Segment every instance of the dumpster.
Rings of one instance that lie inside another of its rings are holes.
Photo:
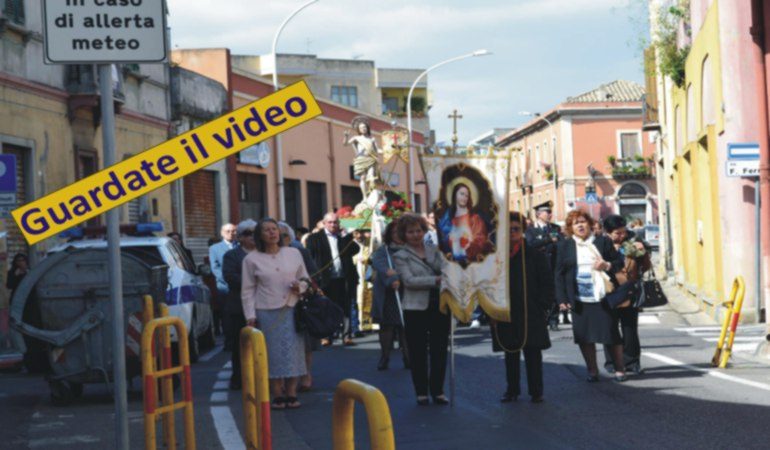
[[[110,388],[113,375],[112,344],[114,326],[123,326],[126,338],[126,374],[128,381],[141,374],[140,349],[142,325],[143,295],[150,295],[155,299],[165,299],[168,266],[163,265],[153,266],[126,252],[121,253],[123,288],[124,324],[115,324],[112,318],[107,250],[96,248],[77,249],[70,248],[46,258],[26,276],[14,294],[10,315],[11,326],[20,332],[45,343],[50,370],[47,376],[54,405],[65,405],[81,394],[85,383],[104,383]],[[27,302],[39,312],[39,323],[26,323],[22,317]]]

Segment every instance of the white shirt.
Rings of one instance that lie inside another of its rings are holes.
[[[593,242],[595,236],[591,235],[584,241],[576,236],[572,236],[576,243],[577,251],[577,274],[578,296],[580,301],[586,303],[599,303],[604,296],[603,286],[596,286],[599,282],[604,283],[594,272],[593,265],[596,260],[596,252]]]
[[[326,236],[331,249],[331,254],[333,262],[333,267],[334,277],[343,277],[342,262],[339,256],[338,241],[338,237],[326,231]]]

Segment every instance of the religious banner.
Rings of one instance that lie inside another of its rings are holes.
[[[471,149],[463,154],[456,151],[449,154],[421,154],[420,158],[428,187],[430,203],[434,213],[440,251],[447,262],[442,281],[441,302],[442,312],[448,307],[460,321],[469,322],[476,304],[480,304],[486,313],[495,320],[510,321],[508,298],[508,256],[508,212],[510,152],[491,148],[480,155]]]

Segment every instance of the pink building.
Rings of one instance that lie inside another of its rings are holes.
[[[551,110],[498,139],[497,146],[513,149],[512,163],[510,209],[523,211],[532,216],[533,206],[549,201],[553,201],[554,221],[562,222],[569,211],[578,208],[587,209],[597,220],[611,214],[621,214],[630,220],[640,219],[645,223],[657,223],[658,211],[654,158],[655,148],[647,133],[642,130],[642,103],[644,88],[635,82],[614,81],[582,94],[568,99]]]

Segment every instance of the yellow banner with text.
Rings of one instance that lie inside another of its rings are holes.
[[[255,101],[196,128],[39,199],[21,206],[11,213],[29,244],[34,244],[140,196],[205,167],[215,162],[320,115],[321,110],[305,82],[300,81],[264,98]]]

